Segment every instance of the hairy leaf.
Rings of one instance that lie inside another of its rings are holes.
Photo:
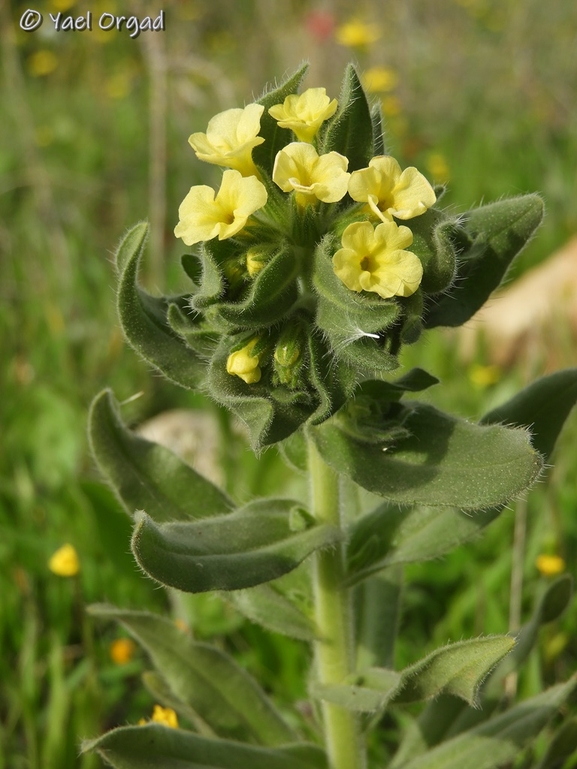
[[[180,729],[173,729],[155,723],[144,726],[131,726],[117,728],[94,740],[83,742],[82,752],[95,751],[115,769],[196,769],[310,769],[328,769],[323,751],[316,746],[304,744],[275,749],[244,745],[240,743],[226,740],[211,740]]]
[[[497,769],[518,756],[520,751],[532,742],[559,708],[576,688],[577,682],[575,676],[568,683],[555,686],[536,696],[527,700],[476,728],[443,743],[408,762],[399,763],[395,760],[392,764],[392,769],[452,769]]]
[[[374,153],[373,128],[368,102],[359,78],[354,66],[349,64],[345,71],[339,101],[339,107],[335,115],[328,124],[322,144],[322,153],[336,151],[349,159],[348,171],[351,172],[367,166]]]
[[[492,410],[481,419],[481,424],[490,424],[501,423],[518,426],[525,426],[529,428],[533,445],[543,456],[546,461],[550,458],[557,438],[565,422],[577,400],[577,369],[566,369],[541,378],[532,383],[506,403]]]
[[[164,447],[140,437],[126,427],[119,414],[118,406],[111,391],[106,389],[93,400],[89,417],[89,435],[92,452],[102,473],[115,491],[127,512],[132,515],[135,510],[146,509],[151,518],[158,522],[206,517],[227,512],[234,506],[226,494]]]
[[[479,426],[445,414],[428,405],[412,402],[398,418],[398,423],[410,436],[398,440],[396,445],[383,447],[375,443],[366,443],[349,435],[340,428],[335,418],[311,430],[311,435],[325,461],[339,472],[346,474],[362,487],[398,504],[456,505],[463,509],[476,510],[501,505],[531,485],[541,471],[542,461],[531,445],[527,431],[519,429],[511,430],[497,425]]]
[[[168,620],[145,612],[127,611],[104,605],[95,605],[90,608],[91,615],[115,620],[122,624],[147,651],[155,667],[175,696],[196,713],[219,736],[271,746],[293,741],[296,736],[255,681],[227,655],[213,646],[195,642]]]
[[[326,524],[317,525],[291,500],[264,498],[251,503],[229,515],[213,517],[193,522],[156,525],[147,514],[139,513],[131,547],[139,564],[154,580],[188,592],[201,592],[211,590],[236,590],[271,581],[291,571],[305,558],[317,549],[331,545],[339,539],[340,533],[337,528]]]
[[[120,245],[116,257],[116,262],[119,275],[117,299],[118,313],[125,336],[131,345],[142,358],[159,370],[170,380],[186,388],[197,389],[203,381],[205,372],[204,362],[184,342],[173,330],[167,322],[167,311],[171,303],[186,305],[188,297],[153,297],[141,289],[138,284],[138,272],[148,232],[148,223],[140,223],[129,231]]]
[[[434,651],[422,660],[402,671],[402,684],[393,701],[398,702],[409,702],[426,699],[437,695],[442,692],[460,697],[472,705],[476,704],[479,687],[487,675],[503,657],[509,653],[515,644],[515,640],[508,636],[493,636],[457,642]]]
[[[230,592],[227,596],[241,613],[252,621],[258,623],[269,630],[291,637],[307,641],[312,641],[318,637],[313,621],[307,616],[288,598],[273,585],[264,584],[245,590]]]
[[[464,237],[456,245],[460,249],[456,278],[452,287],[428,306],[425,321],[426,329],[441,326],[459,326],[471,318],[487,300],[492,292],[499,286],[515,256],[522,250],[542,221],[544,210],[543,200],[537,195],[532,194],[500,201],[471,210],[463,218]]]

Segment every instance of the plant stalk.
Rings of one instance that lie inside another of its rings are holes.
[[[344,545],[340,544],[328,550],[318,552],[314,555],[313,568],[313,586],[316,623],[322,639],[315,643],[315,663],[317,680],[320,685],[333,685],[341,683],[354,669],[354,649],[350,597],[350,591],[341,587],[344,573]],[[330,769],[363,769],[366,765],[366,753],[357,715],[339,706],[322,701],[322,710],[326,747]],[[309,463],[312,512],[319,523],[342,527],[338,474],[324,462],[313,443],[309,440]]]

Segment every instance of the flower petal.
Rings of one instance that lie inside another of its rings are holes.
[[[404,219],[409,219],[422,214],[436,202],[436,196],[433,189],[425,177],[415,167],[409,167],[402,172],[394,190],[394,214],[397,218]]]

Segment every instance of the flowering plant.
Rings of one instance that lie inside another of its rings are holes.
[[[403,564],[437,557],[472,539],[539,476],[577,395],[577,372],[567,370],[538,381],[474,425],[406,396],[428,389],[439,380],[418,367],[395,378],[400,349],[435,327],[462,325],[482,306],[541,221],[544,205],[537,194],[502,200],[456,216],[437,206],[443,195],[416,168],[403,169],[385,150],[380,109],[370,107],[353,66],[347,69],[338,103],[319,87],[298,92],[306,67],[247,107],[221,112],[189,140],[199,159],[225,168],[219,190],[194,186],[182,202],[175,234],[196,251],[182,258],[191,289],[183,296],[154,298],[142,291],[137,278],[148,226],[141,223],[129,232],[117,252],[119,316],[128,341],[142,357],[176,384],[205,391],[245,422],[255,452],[276,443],[293,469],[310,474],[310,501],[265,497],[239,507],[227,494],[164,449],[137,436],[125,426],[110,391],[98,395],[91,410],[90,437],[97,462],[134,521],[132,548],[139,567],[161,584],[189,592],[226,591],[239,610],[271,630],[311,642],[315,655],[309,690],[318,716],[307,726],[295,712],[287,719],[252,678],[221,650],[189,639],[167,619],[100,605],[92,613],[118,620],[147,650],[158,673],[147,681],[163,705],[173,708],[191,728],[174,729],[157,722],[118,728],[87,744],[115,767],[265,767],[269,769],[360,769],[366,766],[366,731],[389,709],[430,700],[401,738],[390,769],[489,769],[509,763],[534,737],[575,688],[573,680],[496,715],[502,680],[528,655],[540,623],[556,618],[570,601],[571,581],[565,576],[553,582],[518,640],[506,635],[453,642],[402,670],[395,670],[393,651],[402,596]],[[345,485],[360,486],[384,499],[373,510],[352,509]],[[283,578],[299,568],[310,589],[310,605],[296,603]]]

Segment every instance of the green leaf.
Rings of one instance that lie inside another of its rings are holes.
[[[138,272],[148,232],[148,223],[140,223],[129,231],[120,245],[116,257],[116,263],[119,275],[117,299],[118,314],[125,335],[130,344],[141,357],[160,371],[170,380],[186,388],[197,389],[204,380],[205,364],[175,333],[168,324],[166,318],[169,305],[174,302],[186,304],[187,298],[152,297],[138,286]]]
[[[94,740],[83,742],[82,752],[97,751],[101,757],[116,769],[243,769],[322,769],[328,769],[322,749],[309,745],[288,746],[274,749],[244,745],[234,741],[208,739],[180,729],[173,729],[155,723],[144,726],[131,726],[117,728]]]
[[[378,380],[367,380],[361,383],[355,392],[355,396],[365,395],[380,401],[398,401],[407,392],[421,392],[438,383],[438,379],[424,370],[419,368],[413,368],[408,373],[396,380],[391,382]]]
[[[474,707],[477,703],[478,690],[485,678],[498,662],[506,656],[514,646],[515,640],[508,636],[493,636],[484,638],[462,641],[451,644],[434,651],[422,660],[402,671],[402,683],[394,699],[394,703],[411,702],[426,699],[442,693],[456,695]]]
[[[567,574],[550,584],[539,601],[531,619],[516,636],[516,644],[511,652],[496,667],[482,687],[480,708],[471,708],[453,697],[443,695],[433,702],[429,703],[414,723],[405,734],[399,750],[399,764],[395,759],[394,768],[405,766],[403,762],[436,744],[475,727],[489,719],[497,708],[502,697],[504,678],[514,670],[518,669],[530,653],[538,637],[540,625],[556,620],[570,603],[572,591],[571,586],[572,580]]]
[[[293,136],[290,130],[279,127],[277,121],[268,114],[269,108],[277,104],[282,104],[287,97],[297,92],[308,69],[308,64],[304,64],[291,76],[277,87],[266,91],[256,102],[264,106],[265,110],[261,118],[261,127],[259,135],[265,139],[264,143],[254,148],[253,153],[253,159],[255,163],[263,168],[271,175],[277,153],[285,146],[293,140]]]
[[[418,507],[409,511],[385,503],[358,520],[352,527],[347,553],[348,567],[347,584],[352,585],[391,565],[424,561],[434,559],[479,536],[484,527],[497,518],[504,507],[493,508],[468,514],[456,509]]]
[[[105,605],[94,605],[89,608],[91,615],[117,621],[146,649],[156,669],[176,697],[195,712],[218,736],[272,746],[294,741],[296,736],[255,681],[226,654],[213,646],[194,641],[169,620],[146,612],[128,611]]]
[[[132,515],[135,510],[145,509],[156,522],[206,517],[227,512],[234,506],[226,494],[164,447],[144,439],[127,429],[119,414],[118,406],[111,391],[106,389],[93,400],[89,416],[89,436],[93,455],[103,475],[114,490],[127,512]]]
[[[535,769],[559,769],[563,766],[565,761],[576,754],[577,748],[577,718],[573,717],[564,723],[557,732],[548,746],[545,754]]]
[[[348,677],[343,684],[331,685],[313,685],[311,692],[313,696],[332,703],[351,711],[371,713],[384,710],[398,689],[401,683],[401,674],[392,670],[373,668]]]
[[[433,328],[439,326],[460,326],[477,312],[502,281],[510,264],[530,239],[542,220],[544,211],[543,201],[538,195],[532,194],[504,200],[469,211],[463,218],[464,237],[456,245],[461,252],[458,261],[457,272],[453,287],[429,305],[425,318],[425,328]]]
[[[231,592],[226,596],[244,616],[271,631],[302,640],[313,641],[318,637],[313,621],[306,615],[289,599],[273,585],[263,584],[249,589]]]
[[[348,171],[351,172],[366,167],[373,156],[373,125],[369,105],[358,75],[353,65],[349,64],[345,71],[339,98],[339,107],[335,115],[328,123],[322,143],[322,153],[336,151],[349,159]]]
[[[277,448],[283,458],[290,468],[298,472],[304,473],[308,473],[308,450],[307,443],[302,431],[298,430],[281,442],[277,444]]]
[[[566,369],[541,378],[531,384],[506,403],[492,410],[481,419],[481,424],[490,424],[501,423],[518,426],[527,426],[531,433],[532,444],[543,456],[546,461],[551,457],[557,437],[577,400],[577,369]]]
[[[311,430],[311,435],[325,461],[339,472],[346,474],[362,487],[398,504],[417,504],[457,506],[462,509],[478,510],[502,504],[531,485],[542,469],[541,457],[533,450],[526,430],[513,430],[496,425],[480,426],[445,414],[428,405],[412,402],[402,410],[397,418],[398,423],[410,436],[401,439],[392,447],[363,442],[340,429],[336,417]]]
[[[393,760],[392,769],[403,769],[497,769],[518,756],[520,752],[532,742],[559,708],[576,688],[576,679],[572,678],[568,683],[555,686],[540,694],[523,702],[484,724],[443,743],[410,761],[401,763]]]
[[[390,702],[395,704],[422,700],[437,696],[442,692],[452,694],[476,705],[479,686],[490,671],[513,647],[515,640],[505,635],[458,642],[436,650],[420,661],[399,673],[385,668],[370,668],[349,676],[342,685],[318,687],[314,690],[317,696],[353,711],[372,712],[384,709]]]
[[[357,669],[361,670],[373,667],[393,668],[395,645],[400,617],[403,582],[403,566],[396,565],[367,580],[356,588],[354,595],[355,614],[357,618]]]
[[[202,592],[210,590],[236,590],[271,581],[291,571],[305,558],[316,550],[333,544],[341,537],[338,528],[324,524],[294,531],[294,510],[298,510],[298,504],[290,500],[264,498],[251,503],[229,515],[217,516],[193,522],[156,525],[145,513],[139,513],[131,547],[139,564],[154,580],[188,592]]]
[[[400,744],[391,762],[389,769],[403,769],[410,760],[425,753],[429,749],[443,740],[448,730],[464,709],[470,710],[464,701],[456,696],[442,694],[428,703],[417,719],[411,720],[404,728]]]

